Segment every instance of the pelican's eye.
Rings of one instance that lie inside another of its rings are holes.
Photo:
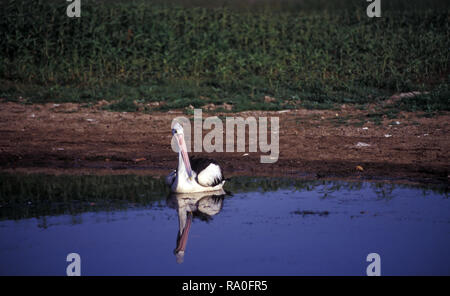
[[[176,134],[177,133],[176,129],[172,129],[172,134]]]

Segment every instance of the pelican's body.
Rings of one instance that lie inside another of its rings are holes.
[[[221,190],[225,182],[221,168],[215,160],[200,158],[194,159],[190,161],[187,153],[187,149],[184,140],[183,128],[177,122],[172,130],[172,134],[176,138],[179,149],[179,161],[177,170],[172,171],[166,178],[166,184],[170,187],[172,192],[181,193],[203,192]]]

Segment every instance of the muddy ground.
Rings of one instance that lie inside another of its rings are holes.
[[[197,155],[213,157],[222,164],[226,176],[242,175],[259,176],[281,176],[314,179],[354,179],[449,184],[450,159],[449,114],[443,114],[429,118],[416,113],[400,113],[397,119],[385,119],[378,125],[366,116],[369,110],[358,110],[346,105],[339,110],[307,110],[303,109],[277,112],[248,111],[237,114],[213,114],[224,116],[278,116],[280,120],[280,159],[274,164],[260,164],[260,153],[193,153]],[[61,104],[29,105],[11,102],[0,102],[0,171],[19,172],[122,174],[139,174],[164,175],[177,166],[177,155],[171,150],[170,143],[171,138],[170,125],[173,117],[185,115],[181,111],[143,113],[139,112],[130,113],[110,112],[102,109],[103,103],[86,107],[79,104]],[[214,115],[204,113],[203,117]]]

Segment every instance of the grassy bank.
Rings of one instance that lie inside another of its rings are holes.
[[[67,4],[63,1],[7,1],[1,3],[0,20],[1,33],[0,44],[0,97],[27,103],[54,102],[91,102],[99,100],[117,101],[109,108],[119,111],[134,111],[136,107],[134,103],[164,102],[151,110],[193,107],[215,104],[220,109],[223,103],[231,105],[233,111],[253,109],[274,110],[298,107],[317,108],[332,108],[337,104],[345,103],[364,104],[384,99],[393,93],[416,90],[432,92],[414,99],[399,102],[399,107],[408,110],[449,110],[449,11],[444,1],[431,1],[428,7],[441,9],[425,9],[421,1],[391,1],[383,7],[383,18],[371,19],[366,16],[366,2],[347,0],[332,4],[322,1],[261,1],[254,7],[247,2],[238,7],[206,4],[201,1],[180,2],[168,5],[150,1],[87,1],[82,1],[82,17],[71,19],[65,15]],[[265,96],[276,98],[267,100]]]

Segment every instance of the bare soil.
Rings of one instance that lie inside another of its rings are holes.
[[[416,113],[400,113],[397,119],[384,119],[379,126],[366,117],[368,110],[359,110],[343,105],[340,111],[328,110],[323,111],[302,109],[277,112],[249,111],[236,114],[203,113],[203,118],[214,115],[247,117],[276,116],[280,117],[280,153],[278,161],[273,164],[260,164],[260,153],[237,152],[231,153],[192,153],[201,156],[212,157],[221,163],[227,176],[241,175],[254,176],[281,176],[301,178],[348,179],[379,180],[397,182],[443,183],[449,185],[450,153],[449,121],[450,114],[446,113],[429,118]],[[170,148],[171,133],[170,128],[172,118],[184,115],[182,111],[144,113],[140,112],[126,113],[105,111],[101,108],[104,103],[89,107],[71,103],[63,104],[28,105],[11,102],[0,102],[0,171],[12,172],[88,174],[147,174],[161,176],[177,166],[177,156]]]

